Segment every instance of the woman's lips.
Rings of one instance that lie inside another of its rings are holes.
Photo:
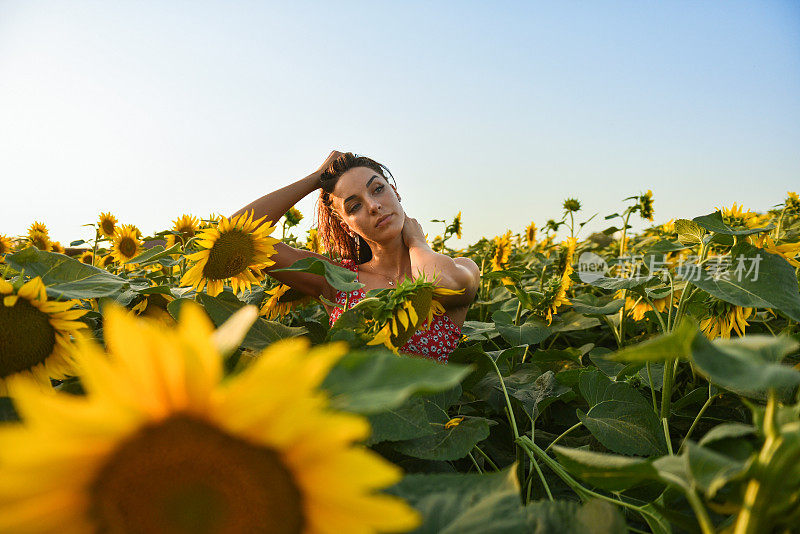
[[[391,217],[392,217],[392,214],[390,214],[386,216],[381,220],[380,219],[379,223],[375,225],[377,226],[375,227],[380,228],[386,225]]]

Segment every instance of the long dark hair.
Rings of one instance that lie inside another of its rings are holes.
[[[389,170],[383,165],[367,157],[348,152],[343,154],[333,161],[322,174],[320,179],[321,189],[317,204],[317,223],[319,235],[328,251],[340,259],[349,259],[360,265],[372,259],[372,253],[368,244],[358,234],[354,239],[341,225],[342,217],[333,209],[331,194],[340,176],[350,169],[358,167],[365,167],[373,170],[381,176],[388,182],[388,176],[394,179]]]

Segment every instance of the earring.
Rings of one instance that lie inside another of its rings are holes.
[[[360,258],[360,236],[357,236],[356,239],[356,260],[357,262]]]

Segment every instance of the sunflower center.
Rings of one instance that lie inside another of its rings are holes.
[[[119,250],[125,257],[130,258],[134,257],[137,249],[136,244],[132,238],[128,237],[123,237],[120,241],[118,247]]]
[[[115,228],[115,224],[112,220],[108,219],[104,219],[101,224],[102,230],[103,231],[105,235],[113,235]]]
[[[55,331],[49,320],[49,316],[34,306],[27,300],[19,297],[13,307],[6,307],[0,301],[0,379],[22,371],[30,369],[43,362],[52,354],[56,342]]]
[[[254,445],[225,433],[215,426],[186,415],[177,415],[158,423],[145,427],[118,447],[99,471],[90,488],[91,513],[98,525],[98,532],[251,533],[288,534],[301,532],[304,525],[301,495],[290,472],[281,461],[277,453],[268,448]]]
[[[220,235],[210,250],[208,259],[202,273],[207,279],[220,280],[229,278],[239,274],[252,263],[254,256],[254,246],[251,236],[237,229],[233,229]]]

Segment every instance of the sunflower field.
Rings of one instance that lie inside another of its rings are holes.
[[[235,217],[181,215],[170,229],[151,236],[105,212],[91,225],[93,236],[63,245],[50,239],[46,223],[34,222],[25,236],[0,235],[0,533],[74,532],[414,533],[800,533],[800,200],[795,192],[765,214],[736,206],[631,232],[634,219],[654,221],[653,195],[650,191],[624,199],[604,230],[584,237],[580,200],[565,199],[563,216],[454,249],[447,243],[462,234],[462,218],[431,221],[443,230],[429,241],[436,252],[472,258],[481,268],[481,286],[462,328],[462,337],[446,364],[398,353],[397,348],[444,309],[436,298],[448,292],[423,277],[369,293],[354,306],[346,305],[332,327],[323,304],[267,276],[278,242],[324,254],[315,229],[300,239],[292,231],[304,216],[294,207],[280,221]],[[321,275],[336,289],[347,293],[362,287],[351,270],[311,257],[284,269]]]

